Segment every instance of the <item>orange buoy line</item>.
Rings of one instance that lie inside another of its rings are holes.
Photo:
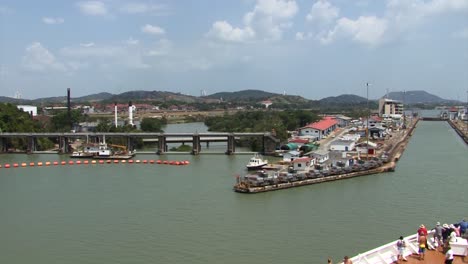
[[[45,161],[47,162],[38,161],[37,163],[33,162],[25,163],[27,162],[15,163],[7,163],[2,166],[0,163],[0,168],[11,168],[28,167],[33,167],[37,166],[38,167],[55,165],[54,166],[60,165],[64,166],[65,165],[75,165],[86,164],[84,165],[93,164],[149,164],[153,164],[176,165],[188,165],[191,163],[185,159],[185,161],[169,160],[135,160],[132,159],[128,160],[85,160],[81,161],[81,160],[76,161],[71,160],[65,161]]]

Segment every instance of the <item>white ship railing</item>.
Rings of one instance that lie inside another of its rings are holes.
[[[397,260],[398,251],[397,246],[397,240],[396,240],[389,243],[379,247],[363,253],[357,255],[351,258],[354,264],[388,264],[395,263]],[[403,238],[406,243],[406,247],[404,252],[404,256],[407,257],[413,254],[418,254],[418,235],[414,234]],[[428,238],[427,240],[429,249],[434,249],[436,247],[432,238],[434,231],[430,231],[428,234]]]

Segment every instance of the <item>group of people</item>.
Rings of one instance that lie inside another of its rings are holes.
[[[468,223],[464,218],[460,223],[448,225],[446,223],[442,225],[438,221],[435,227],[431,230],[434,230],[434,242],[437,250],[440,246],[442,251],[445,255],[445,264],[452,264],[454,258],[454,254],[451,248],[450,243],[455,242],[457,237],[468,238]],[[419,259],[424,260],[426,250],[428,247],[428,230],[423,224],[417,229],[418,239],[417,238],[419,250],[418,248]],[[407,261],[404,252],[406,247],[406,243],[403,237],[404,236],[400,236],[396,244],[398,251],[397,261],[404,260],[402,261]],[[343,260],[343,264],[351,264],[353,263],[349,257],[345,256]],[[332,264],[331,258],[328,259],[328,264]]]
[[[434,230],[434,242],[436,245],[436,249],[441,248],[441,252],[445,253],[445,264],[451,264],[453,261],[453,251],[451,248],[450,243],[455,242],[458,236],[464,238],[468,236],[468,222],[464,219],[459,223],[450,225],[446,224],[441,225],[440,222],[437,222],[435,227],[431,230]],[[428,231],[426,227],[422,224],[417,230],[418,238],[418,252],[420,260],[424,260],[425,254],[428,247]],[[397,259],[407,261],[404,255],[404,251],[406,247],[406,243],[401,235],[397,243],[398,254]]]

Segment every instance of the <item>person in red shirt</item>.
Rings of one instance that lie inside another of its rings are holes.
[[[421,236],[427,236],[428,232],[425,226],[423,225],[425,224],[421,224],[418,230],[417,231],[418,235]]]

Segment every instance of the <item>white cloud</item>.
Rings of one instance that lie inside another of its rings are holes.
[[[133,3],[128,3],[122,6],[120,9],[121,12],[131,14],[145,14],[143,13],[161,14],[167,12],[167,8],[165,5],[159,4],[155,4],[139,3],[135,2]]]
[[[90,15],[97,16],[105,15],[109,14],[107,8],[103,2],[99,1],[85,1],[83,2],[78,2],[77,5],[81,12],[86,15]]]
[[[224,41],[233,42],[244,42],[254,40],[277,40],[281,39],[284,30],[291,27],[292,25],[291,19],[295,16],[298,11],[298,6],[294,0],[258,0],[253,10],[245,14],[243,19],[244,27],[238,27],[232,26],[228,21],[217,21],[213,23],[211,28],[207,35]]]
[[[329,23],[333,21],[338,17],[339,13],[339,9],[331,4],[331,3],[325,0],[319,0],[313,5],[309,13],[307,14],[306,19],[309,21],[323,23]]]
[[[255,36],[255,32],[249,27],[245,27],[244,29],[232,27],[228,22],[224,21],[217,21],[212,25],[212,29],[208,33],[208,35],[225,41],[232,42],[246,42],[252,40]]]
[[[83,47],[91,47],[95,45],[93,42],[88,42],[90,43],[81,43],[80,46]]]
[[[129,39],[124,42],[128,45],[137,45],[139,44],[139,40],[135,39],[134,40],[131,36]]]
[[[25,53],[22,59],[22,66],[28,70],[44,72],[45,71],[65,71],[67,70],[64,64],[58,61],[55,56],[38,42],[34,42],[26,48]]]
[[[165,30],[162,28],[157,26],[149,25],[151,24],[147,24],[141,28],[141,31],[148,34],[156,35],[160,35],[165,34]]]
[[[390,39],[419,26],[428,21],[435,16],[456,13],[468,13],[468,0],[388,0],[385,11],[383,16],[379,17],[375,16],[361,16],[356,19],[344,17],[339,18],[332,27],[317,34],[316,38],[320,40],[323,44],[327,44],[341,38],[349,38],[356,42],[372,46],[378,45]],[[328,5],[324,4],[326,0],[321,0],[315,4],[321,3],[322,10],[329,10]],[[322,19],[332,18],[335,14],[329,11],[330,16],[323,15]],[[311,15],[308,20],[319,16],[317,15]],[[320,14],[328,14],[325,11]]]
[[[374,16],[360,16],[358,19],[354,20],[345,17],[338,20],[334,28],[327,33],[326,35],[321,37],[320,41],[325,44],[332,42],[337,39],[343,37],[348,37],[357,42],[372,46],[378,45],[383,42],[385,33],[388,27],[388,23],[387,20],[378,18]]]
[[[297,32],[295,35],[295,39],[298,40],[305,40],[309,39],[313,37],[313,34],[304,32]]]
[[[51,17],[43,17],[42,19],[43,23],[52,25],[55,24],[60,24],[64,23],[64,19],[59,17],[55,18]]]
[[[172,47],[172,42],[166,39],[160,39],[155,45],[150,48],[146,54],[149,56],[160,56],[167,55],[170,51]]]
[[[94,65],[101,69],[110,69],[113,67],[120,67],[136,69],[145,69],[151,67],[143,61],[143,52],[139,49],[132,49],[131,46],[105,45],[94,45],[96,44],[86,47],[81,45],[65,47],[60,50],[60,54],[64,57],[71,59],[76,62],[92,67]]]
[[[454,38],[463,39],[468,39],[468,27],[463,29],[462,29],[453,33],[452,35]]]
[[[387,7],[387,16],[394,24],[399,31],[403,31],[423,23],[432,16],[448,13],[460,12],[464,12],[468,11],[468,0],[432,0],[428,1],[414,0],[388,0]]]

